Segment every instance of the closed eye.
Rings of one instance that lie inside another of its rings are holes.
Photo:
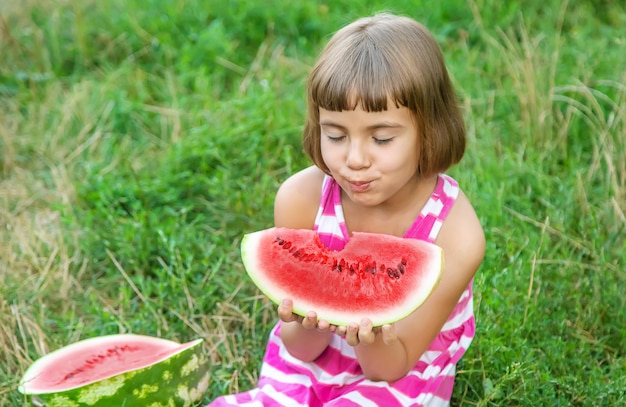
[[[389,137],[391,138],[373,138],[375,143],[379,145],[387,144],[393,140],[393,137]]]
[[[338,142],[342,141],[346,137],[345,135],[339,136],[332,136],[327,134],[326,136],[329,141],[332,142]]]

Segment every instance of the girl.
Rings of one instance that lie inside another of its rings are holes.
[[[444,406],[449,404],[457,363],[471,342],[475,331],[472,295],[473,277],[483,259],[485,244],[483,230],[472,207],[455,180],[443,173],[462,158],[465,148],[465,131],[462,116],[439,47],[427,29],[412,19],[388,14],[379,14],[355,21],[337,32],[325,47],[308,80],[308,111],[303,138],[304,148],[314,165],[292,176],[282,184],[275,198],[275,225],[279,227],[315,229],[328,247],[339,250],[345,245],[353,231],[373,232],[426,240],[437,244],[444,249],[445,269],[440,283],[426,302],[409,316],[394,324],[373,328],[370,320],[355,321],[347,326],[332,326],[311,310],[305,318],[292,314],[292,299],[284,299],[278,308],[279,321],[271,333],[257,388],[245,393],[220,397],[210,406]]]

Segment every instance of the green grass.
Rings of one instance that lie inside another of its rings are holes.
[[[49,1],[0,3],[0,240],[0,406],[22,406],[26,401],[15,389],[24,370],[40,355],[76,340],[109,333],[134,332],[183,341],[202,336],[214,367],[206,402],[220,394],[248,389],[256,383],[268,331],[276,319],[274,310],[245,277],[237,249],[243,233],[271,226],[273,193],[284,178],[308,164],[299,146],[304,114],[304,78],[323,42],[341,25],[357,17],[384,9],[410,15],[427,24],[440,42],[464,105],[470,142],[465,160],[451,171],[474,204],[487,234],[488,252],[475,281],[477,337],[459,366],[453,406],[612,406],[626,403],[626,302],[626,72],[626,11],[621,3],[608,0],[502,2],[491,0],[437,2],[415,1],[332,2],[162,1]]]

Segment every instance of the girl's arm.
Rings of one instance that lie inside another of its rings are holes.
[[[355,352],[365,376],[372,380],[395,381],[403,376],[414,367],[419,359],[442,328],[469,283],[475,274],[483,259],[485,248],[485,240],[482,228],[472,207],[462,191],[443,225],[436,243],[444,249],[445,268],[440,283],[424,304],[410,315],[392,326],[384,326],[381,334],[373,335],[371,325],[368,320],[347,328],[346,339],[355,346]]]
[[[276,227],[285,227],[295,229],[313,229],[314,224],[321,197],[321,190],[324,174],[316,167],[310,167],[293,175],[282,184],[277,193],[274,206],[274,223]],[[331,336],[330,326],[323,321],[318,321],[314,311],[304,318],[291,314],[291,299],[286,299],[278,308],[278,313],[282,323],[280,330],[280,336],[286,348],[291,355],[303,361],[311,361],[317,358],[328,346]]]
[[[280,335],[286,348],[291,355],[298,359],[306,362],[310,362],[316,359],[326,348],[330,342],[331,332],[326,322],[324,327],[320,324],[315,313],[311,312],[304,318],[296,315],[291,312],[292,308],[291,300],[283,300],[278,310],[282,323],[280,330]]]

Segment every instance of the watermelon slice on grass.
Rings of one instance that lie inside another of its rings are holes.
[[[304,316],[309,311],[315,311],[319,318],[335,325],[347,325],[367,317],[377,326],[395,322],[407,316],[424,303],[438,284],[443,270],[443,250],[438,246],[424,241],[379,234],[354,232],[343,251],[330,250],[321,242],[316,232],[309,230],[298,230],[283,228],[271,228],[244,235],[241,245],[241,253],[244,266],[248,274],[257,287],[270,299],[277,304],[284,298],[292,298],[294,306],[294,313]]]
[[[18,389],[23,394],[29,397],[35,406],[59,407],[94,406],[154,407],[161,406],[191,406],[202,398],[208,387],[209,376],[207,359],[202,350],[202,338],[182,344],[164,339],[134,334],[119,334],[91,338],[74,343],[43,356],[32,364],[24,374]]]

